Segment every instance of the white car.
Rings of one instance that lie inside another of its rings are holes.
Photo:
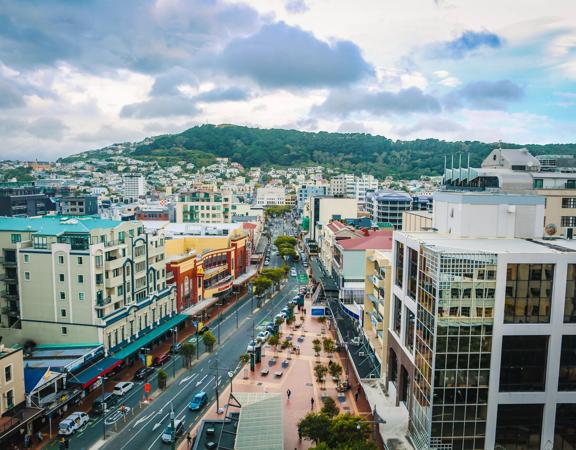
[[[71,435],[89,421],[89,415],[83,412],[77,412],[72,414],[71,414],[59,423],[58,434],[66,436]]]
[[[133,388],[134,384],[133,382],[119,382],[121,383],[117,383],[114,387],[113,392],[115,395],[122,396],[128,392]]]
[[[297,276],[297,272],[295,268],[292,268],[290,271],[290,275],[293,277],[296,277]]]
[[[264,342],[269,338],[270,334],[270,332],[266,330],[264,331],[259,332],[256,338],[256,340],[260,342]]]
[[[165,443],[171,443],[176,440],[183,434],[184,430],[184,419],[174,419],[175,433],[172,429],[172,424],[170,423],[165,429],[161,437],[162,441]]]
[[[247,348],[247,353],[251,353],[255,351],[256,343],[254,340],[251,340],[248,345]]]

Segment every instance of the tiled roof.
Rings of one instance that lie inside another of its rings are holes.
[[[341,247],[345,250],[356,250],[377,249],[388,250],[392,249],[392,230],[378,230],[376,231],[370,231],[368,236],[366,236],[339,241],[337,245]]]

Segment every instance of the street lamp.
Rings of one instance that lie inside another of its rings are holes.
[[[102,419],[103,429],[103,440],[107,439],[106,438],[106,423],[105,423],[107,407],[107,403],[104,401],[101,403],[103,406],[103,411],[102,415],[103,415]],[[104,392],[105,394],[104,386],[105,388],[104,383],[106,379],[105,377],[99,375],[98,380],[100,380],[101,386],[102,401],[103,400],[104,400]]]
[[[172,336],[172,353],[175,355],[174,350],[175,349],[175,345],[177,338],[177,328],[175,327],[170,329]],[[176,364],[176,356],[175,356],[173,362],[172,366],[173,368],[173,378],[175,378]]]

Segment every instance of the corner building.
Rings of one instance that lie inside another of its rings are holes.
[[[388,334],[388,383],[398,405],[403,403],[409,412],[409,436],[415,448],[444,450],[479,449],[531,450],[576,448],[576,257],[576,242],[563,239],[543,240],[544,199],[538,196],[437,193],[435,197],[434,228],[439,231],[423,232],[399,232],[395,234],[391,310]]]

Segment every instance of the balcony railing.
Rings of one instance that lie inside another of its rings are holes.
[[[111,303],[112,301],[111,297],[105,297],[107,298],[97,299],[96,302],[96,308],[102,308]]]

